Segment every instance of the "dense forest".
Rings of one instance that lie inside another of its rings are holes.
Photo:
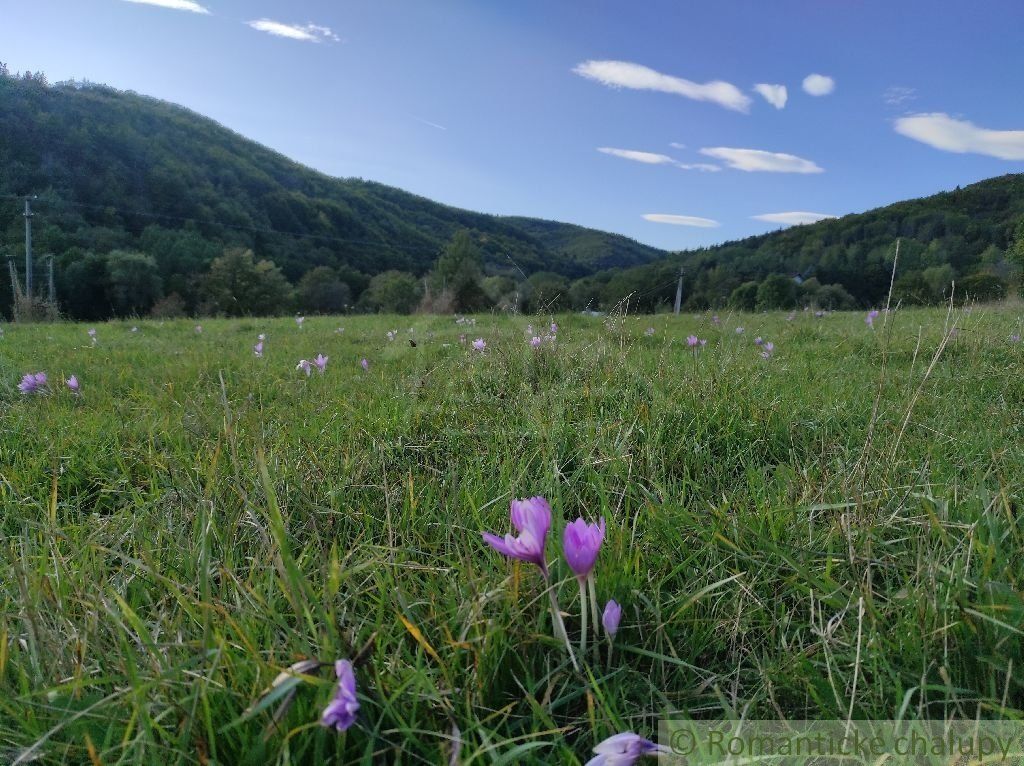
[[[571,279],[606,268],[631,266],[663,258],[667,253],[621,236],[561,223],[485,215],[445,206],[395,188],[363,180],[333,178],[304,167],[193,112],[159,100],[88,83],[49,84],[42,74],[11,75],[0,63],[0,248],[19,258],[24,254],[21,196],[35,194],[34,252],[55,255],[58,292],[63,310],[79,318],[142,310],[149,299],[124,306],[109,281],[139,266],[121,263],[127,253],[153,259],[159,279],[141,290],[149,296],[177,296],[189,312],[210,308],[200,284],[212,261],[229,249],[250,250],[258,261],[272,262],[293,286],[314,268],[329,268],[345,286],[354,306],[375,275],[393,271],[424,277],[458,230],[469,230],[482,255],[484,271],[491,276],[548,273]],[[0,281],[0,311],[11,305],[11,289],[6,277]]]
[[[186,109],[159,100],[88,83],[49,84],[42,74],[11,75],[0,63],[0,252],[20,262],[24,255],[22,197],[33,194],[37,289],[52,254],[58,310],[73,319],[101,319],[109,316],[364,311],[609,310],[627,300],[631,310],[651,311],[668,306],[674,298],[677,273],[683,271],[686,309],[730,306],[748,310],[805,306],[840,309],[877,305],[888,291],[897,239],[900,246],[894,297],[905,303],[935,303],[955,296],[997,300],[1017,285],[1024,254],[1024,175],[1008,175],[917,200],[715,246],[671,255],[621,236],[552,221],[486,215],[449,207],[376,182],[328,177],[296,163]],[[0,313],[10,316],[21,300],[7,278],[0,279]]]
[[[1018,284],[1024,260],[1024,174],[1002,176],[924,198],[906,201],[862,213],[800,226],[703,249],[675,254],[667,259],[629,269],[611,269],[579,279],[569,288],[574,304],[607,306],[630,295],[637,310],[653,310],[674,300],[676,274],[682,268],[687,309],[729,306],[743,309],[782,308],[813,304],[825,309],[875,306],[885,299],[892,278],[897,239],[900,246],[893,297],[904,304],[929,304],[955,299],[999,300]]]

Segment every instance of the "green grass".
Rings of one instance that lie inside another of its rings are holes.
[[[949,321],[943,311],[900,311],[872,332],[859,314],[724,316],[718,328],[706,317],[560,318],[558,347],[529,350],[523,317],[481,317],[468,329],[447,318],[309,318],[301,331],[292,320],[205,321],[200,335],[189,321],[100,324],[95,348],[82,325],[6,326],[0,361],[0,762],[153,764],[447,763],[457,739],[460,764],[583,763],[596,741],[625,728],[653,736],[660,716],[776,718],[1024,717],[1024,417],[1024,346],[1007,341],[1021,327],[1015,306],[975,310]],[[609,663],[604,641],[577,674],[552,633],[546,595],[534,567],[512,564],[482,545],[480,530],[508,531],[508,500],[537,494],[550,498],[556,518],[548,553],[571,637],[579,635],[578,593],[559,551],[563,519],[606,517],[609,529],[597,570],[597,596],[624,604],[623,624]],[[358,656],[360,721],[341,736],[317,724],[334,686],[328,669],[302,677],[276,725],[260,698],[281,671],[304,657],[330,661]],[[15,389],[22,374],[42,369],[52,377],[51,395],[25,398]],[[306,378],[294,366],[321,351],[331,358],[325,375]],[[775,358],[763,361],[752,342],[757,334],[776,343]],[[484,355],[459,344],[459,332],[488,340]],[[82,380],[79,398],[59,388],[70,372]],[[696,356],[685,345],[691,331],[710,341]],[[265,359],[250,351],[258,332],[267,332]],[[959,331],[941,348],[953,320]]]

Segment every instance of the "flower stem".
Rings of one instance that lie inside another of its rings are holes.
[[[555,592],[554,585],[548,588],[556,637],[564,641],[570,656],[574,669],[579,670],[579,667],[561,615]]]
[[[581,623],[580,646],[580,655],[585,658],[586,652],[588,625],[587,598],[587,593],[584,578],[578,578],[578,582],[581,602]]]
[[[587,581],[589,589],[591,613],[593,620],[593,630],[597,636],[599,623],[598,610],[598,605],[596,596],[595,579],[593,572],[592,572],[587,576]]]

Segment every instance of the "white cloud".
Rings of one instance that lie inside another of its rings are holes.
[[[835,88],[835,82],[833,78],[819,74],[811,74],[804,78],[802,85],[804,91],[810,95],[815,96],[823,96],[831,94]]]
[[[448,131],[447,127],[437,123],[425,119],[417,116],[413,118],[421,123],[439,130],[444,131]]]
[[[768,103],[781,110],[785,107],[788,97],[788,92],[785,85],[760,83],[754,86],[754,90],[764,98]]]
[[[753,219],[772,223],[777,223],[785,225],[797,225],[813,223],[823,220],[835,218],[838,216],[827,214],[799,211],[787,212],[771,213],[752,216]]]
[[[641,151],[622,149],[607,147],[599,147],[597,151],[610,155],[630,160],[647,164],[675,164],[676,160],[666,155]]]
[[[254,29],[273,35],[306,42],[339,41],[339,37],[328,27],[311,24],[302,25],[294,24],[288,24],[264,18],[244,23]]]
[[[695,100],[715,103],[725,108],[742,112],[748,112],[751,99],[730,83],[722,81],[713,81],[706,83],[698,83],[681,78],[661,73],[642,65],[630,62],[607,60],[588,60],[572,69],[576,74],[601,83],[609,87],[656,91],[678,95]]]
[[[916,89],[910,87],[900,86],[890,86],[883,94],[883,99],[886,104],[893,106],[899,106],[908,101],[916,99]]]
[[[708,228],[712,228],[720,226],[719,222],[711,219],[693,216],[668,214],[644,214],[642,217],[646,220],[652,222],[695,227]]]
[[[722,147],[700,149],[702,154],[718,159],[726,163],[731,168],[750,172],[757,171],[768,172],[799,173],[803,174],[824,172],[822,168],[812,161],[789,154],[750,149]]]
[[[681,149],[685,149],[686,145],[682,143],[676,142],[670,142],[670,144],[669,144],[672,148]]]
[[[1024,160],[1024,130],[993,130],[980,127],[968,121],[956,119],[944,113],[923,113],[897,119],[895,123],[896,132],[940,150],[957,153],[975,153],[1007,160]]]
[[[697,170],[703,172],[718,172],[722,170],[721,166],[707,163],[676,163],[676,166],[685,170]]]
[[[168,9],[186,11],[201,14],[210,14],[209,10],[193,0],[123,0],[126,2],[149,5]]]

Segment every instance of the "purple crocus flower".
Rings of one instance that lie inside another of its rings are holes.
[[[301,329],[305,320],[305,317],[300,315],[295,318],[295,320],[299,328]]]
[[[486,347],[486,341],[482,338],[478,338],[473,341],[472,346],[476,351],[483,352]]]
[[[545,498],[537,496],[532,498],[511,501],[510,513],[512,524],[519,533],[518,537],[508,534],[503,538],[487,532],[482,533],[484,541],[494,549],[506,556],[536,564],[546,579],[548,573],[545,556],[546,538],[551,526],[551,508]]]
[[[33,374],[31,373],[24,375],[18,386],[19,391],[27,395],[35,393],[40,393],[46,388],[47,382],[47,377],[45,372],[38,372]]]
[[[654,335],[656,331],[653,327],[650,327],[645,330],[645,335],[649,337],[650,337]]]
[[[263,351],[264,345],[261,340],[254,345],[253,349],[255,357],[263,358]]]
[[[540,347],[542,343],[542,338],[538,336],[533,336],[529,342],[531,347],[535,349]]]
[[[564,554],[567,562],[580,581],[586,579],[593,569],[605,535],[605,523],[602,516],[598,524],[588,524],[581,518],[567,525],[564,530],[563,537]]]
[[[695,335],[689,335],[686,339],[688,346],[692,348],[697,346],[700,344],[700,340]]]
[[[550,332],[553,334],[557,334],[559,328],[557,324],[558,323],[552,322],[550,326]]]
[[[363,358],[360,363],[362,368],[364,371],[368,371],[369,367],[369,363],[367,359]]]
[[[764,341],[763,340],[761,336],[757,336],[754,341],[755,345],[760,346],[762,345]]]
[[[599,743],[594,749],[595,757],[588,761],[586,766],[632,766],[642,757],[648,755],[654,755],[664,751],[658,745],[631,732],[624,732],[612,736]]]
[[[1021,335],[1019,334],[1012,334],[1010,337],[1010,341],[1013,343],[1020,343],[1021,341]]]
[[[72,374],[65,382],[69,390],[74,394],[78,394],[80,389],[80,385],[79,381],[76,376]]]
[[[347,730],[355,721],[360,705],[356,697],[356,683],[354,674],[351,664],[348,660],[338,660],[335,664],[335,669],[338,682],[333,698],[323,711],[321,718],[321,725],[328,727],[333,727],[339,732]]]
[[[614,599],[610,599],[607,603],[603,611],[602,618],[602,624],[609,639],[613,639],[618,630],[622,613],[622,608]]]
[[[319,371],[322,375],[325,371],[329,357],[327,357],[319,353],[313,362]]]
[[[744,328],[742,327],[737,327],[735,330],[736,334],[739,335],[744,333]]]
[[[266,336],[264,333],[260,333],[257,337],[258,341],[262,342],[266,340]]]
[[[306,376],[309,377],[311,373],[311,365],[309,361],[305,359],[299,361],[296,367],[297,370],[301,370],[305,372]]]
[[[95,339],[97,333],[96,332],[95,328],[90,328],[87,332],[88,336],[91,338]]]

